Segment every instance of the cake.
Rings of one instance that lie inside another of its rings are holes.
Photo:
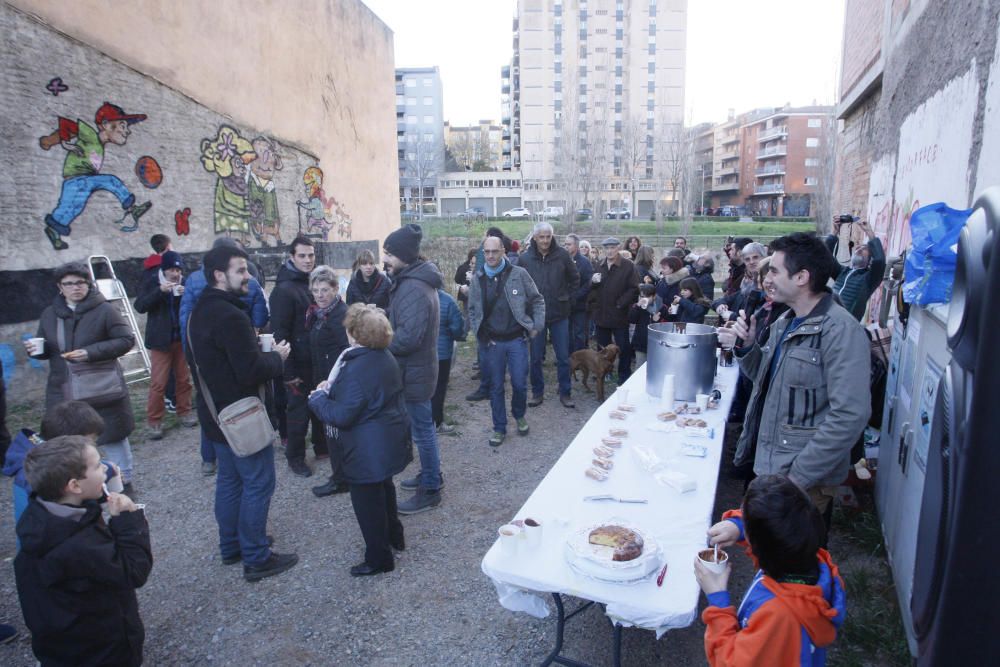
[[[596,528],[590,532],[588,539],[589,543],[614,548],[612,560],[617,561],[628,561],[633,560],[642,554],[643,544],[642,537],[634,531],[618,525],[604,525]]]

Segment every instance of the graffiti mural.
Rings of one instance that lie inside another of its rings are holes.
[[[219,128],[215,139],[203,139],[201,143],[201,159],[203,167],[210,173],[215,173],[217,177],[214,200],[214,230],[216,234],[225,234],[235,238],[245,245],[249,245],[250,239],[249,212],[247,204],[247,186],[248,165],[256,158],[251,143],[239,135],[237,131],[231,127],[224,125]]]
[[[175,233],[179,236],[185,236],[190,234],[190,221],[191,209],[186,207],[186,208],[177,210],[174,215],[175,223]]]
[[[278,211],[278,201],[274,179],[275,174],[283,168],[282,160],[273,141],[264,137],[257,137],[251,143],[255,156],[248,166],[249,174],[247,195],[251,229],[255,237],[265,246],[271,245],[278,246],[282,244],[280,233],[280,219]]]
[[[46,90],[50,92],[53,96],[57,96],[61,93],[68,91],[68,87],[59,76],[51,79],[46,86]]]
[[[306,169],[303,176],[305,199],[298,201],[300,234],[321,238],[325,241],[329,240],[329,232],[335,228],[339,239],[350,240],[352,220],[340,202],[334,197],[326,197],[323,185],[324,174],[320,168],[314,166]]]
[[[140,217],[148,211],[152,204],[148,201],[140,204],[118,176],[100,173],[104,160],[105,147],[108,143],[124,147],[132,131],[131,126],[147,119],[146,114],[128,114],[120,107],[106,102],[96,111],[94,128],[81,119],[75,121],[62,117],[58,117],[58,129],[48,135],[39,138],[39,146],[46,151],[58,146],[66,152],[63,167],[63,182],[59,200],[55,209],[45,216],[45,234],[55,250],[65,250],[69,245],[63,238],[70,235],[72,222],[83,212],[91,196],[102,189],[118,198],[124,212],[123,216],[115,221],[123,232],[137,231]]]
[[[136,175],[142,185],[149,189],[155,189],[162,183],[163,177],[162,169],[158,163],[153,157],[147,155],[141,157],[136,161],[135,168]]]

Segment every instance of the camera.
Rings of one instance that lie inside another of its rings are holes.
[[[838,222],[842,224],[846,223],[848,224],[852,223],[856,220],[854,216],[849,214],[841,214],[838,219]]]

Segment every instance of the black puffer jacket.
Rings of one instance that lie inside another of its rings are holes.
[[[439,332],[440,306],[437,291],[443,284],[441,273],[433,263],[419,260],[409,265],[396,275],[391,289],[388,315],[394,334],[389,350],[395,357],[399,365],[405,389],[406,401],[415,402],[430,400],[435,391],[438,371],[437,340]]]
[[[77,512],[79,519],[53,515],[34,495],[16,526],[21,548],[14,561],[15,577],[23,616],[31,634],[33,652],[43,666],[94,665],[139,666],[142,662],[144,632],[135,591],[146,582],[153,564],[148,525],[142,511],[124,512],[105,523],[98,502],[89,499]]]
[[[46,391],[46,409],[63,401],[63,385],[66,379],[67,362],[61,357],[60,352],[82,349],[87,351],[89,361],[103,361],[120,357],[127,353],[134,345],[134,337],[131,329],[118,308],[107,302],[99,292],[92,288],[87,297],[71,310],[62,296],[56,296],[52,305],[46,308],[40,316],[37,336],[45,339],[43,355],[35,358],[49,359],[49,373]],[[129,436],[134,428],[134,417],[130,400],[127,394],[122,400],[96,409],[106,424],[97,444],[120,441]],[[60,351],[58,344],[58,326],[60,321],[65,323],[66,348]]]
[[[319,383],[327,378],[338,357],[349,345],[344,322],[347,310],[347,306],[344,301],[339,299],[325,319],[311,315],[307,316],[312,368],[312,376],[314,383]],[[311,392],[312,387],[306,389]]]
[[[527,251],[520,256],[517,264],[528,272],[539,291],[545,299],[546,324],[569,318],[571,312],[572,300],[580,285],[580,275],[575,262],[566,250],[552,242],[548,254],[543,256],[539,250],[536,242],[533,238]]]
[[[278,352],[261,352],[256,335],[239,295],[215,288],[206,288],[194,308],[189,321],[190,333],[186,355],[197,391],[197,407],[199,420],[208,437],[218,442],[227,442],[207,406],[197,376],[202,375],[218,411],[242,398],[259,395],[259,388],[262,383],[282,377],[282,361]]]
[[[306,313],[313,300],[309,287],[309,275],[296,269],[289,259],[278,271],[276,285],[269,298],[270,320],[275,341],[288,341],[291,345],[291,353],[284,366],[284,379],[288,381],[297,377],[303,379],[309,378],[312,362],[309,347],[309,338],[306,329]]]
[[[346,302],[348,306],[355,303],[372,304],[384,310],[388,308],[390,291],[392,283],[391,279],[385,274],[376,270],[366,282],[359,268],[354,274],[348,285],[346,293]]]
[[[639,278],[631,261],[620,256],[617,265],[608,266],[606,261],[600,262],[594,269],[594,273],[603,276],[599,283],[593,284],[588,299],[588,310],[595,325],[604,328],[620,328],[628,326],[628,314],[630,306],[637,301]]]
[[[166,351],[173,342],[180,342],[179,311],[182,297],[173,295],[170,291],[164,292],[160,289],[159,270],[147,271],[134,304],[136,311],[147,315],[144,343],[147,349]]]

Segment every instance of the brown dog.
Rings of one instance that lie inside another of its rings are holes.
[[[605,376],[611,371],[620,352],[619,348],[614,344],[596,350],[588,349],[579,350],[570,355],[570,366],[572,375],[576,380],[576,371],[581,368],[583,372],[582,380],[585,390],[591,391],[587,384],[589,375],[593,374],[596,379],[597,398],[601,402],[605,401],[604,388]]]

